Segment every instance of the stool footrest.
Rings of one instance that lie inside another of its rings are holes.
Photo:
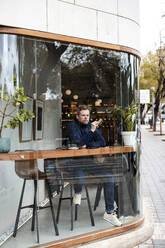
[[[23,206],[22,205],[21,209],[29,208],[33,208],[34,206],[32,203],[31,205]]]
[[[70,197],[63,197],[59,199],[64,200],[69,200],[74,198],[72,197],[73,198]]]

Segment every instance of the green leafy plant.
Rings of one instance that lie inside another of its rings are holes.
[[[28,102],[29,98],[29,97],[25,95],[23,86],[22,88],[15,87],[15,91],[13,95],[9,96],[9,94],[7,93],[3,93],[3,95],[1,90],[0,93],[0,102],[1,100],[0,109],[0,138],[2,138],[2,132],[4,128],[9,128],[14,129],[19,126],[19,123],[22,122],[22,123],[30,120],[35,117],[33,113],[30,111],[25,110],[23,107],[26,102]]]
[[[137,103],[136,105],[133,101],[132,103],[127,106],[128,107],[123,108],[120,106],[115,106],[115,107],[112,112],[113,112],[114,116],[119,120],[122,120],[123,122],[123,130],[126,131],[133,131],[135,126],[136,117],[137,117],[138,110]]]

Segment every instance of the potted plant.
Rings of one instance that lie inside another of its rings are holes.
[[[130,146],[135,145],[136,141],[136,130],[135,132],[136,125],[136,121],[138,110],[137,104],[134,103],[134,102],[130,102],[132,103],[123,108],[120,106],[115,106],[113,112],[117,119],[121,120],[123,125],[123,131],[121,132],[124,143],[124,145],[126,145]]]
[[[25,95],[23,86],[22,88],[15,87],[14,95],[10,95],[6,92],[2,93],[1,89],[0,92],[0,103],[1,101],[0,108],[0,152],[9,152],[10,150],[10,138],[5,138],[2,136],[4,128],[9,128],[14,129],[18,127],[20,122],[25,122],[34,118],[34,114],[30,111],[26,111],[23,107],[25,103],[29,100],[29,97]]]

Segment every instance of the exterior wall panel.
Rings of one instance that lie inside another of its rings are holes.
[[[123,18],[119,18],[119,44],[121,45],[125,44],[124,45],[129,47],[136,48],[138,51],[140,48],[139,39],[140,35],[139,31],[139,27],[136,23],[131,21],[128,19]]]
[[[97,26],[96,11],[90,9],[84,8],[63,2],[51,0],[49,0],[48,5],[48,32],[50,32],[77,37],[88,39],[97,40]]]
[[[96,10],[110,13],[115,14],[117,14],[117,0],[103,0],[105,1],[99,0],[75,0],[75,4],[83,6],[87,8],[92,8]]]
[[[118,0],[118,15],[123,17],[128,18],[139,23],[139,0]]]
[[[101,12],[98,12],[98,40],[104,42],[106,42],[114,44],[118,44],[118,35],[117,30],[118,24],[118,20],[117,16]]]
[[[34,0],[36,1],[30,0],[29,1],[23,0],[17,0],[13,1],[7,0],[1,0],[0,3],[0,25],[12,26],[13,27],[18,27],[37,30],[46,31],[46,0]]]

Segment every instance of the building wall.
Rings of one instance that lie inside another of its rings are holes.
[[[139,0],[66,0],[28,0],[30,1],[22,0],[17,0],[13,1],[9,0],[0,0],[1,7],[0,10],[0,24],[10,26],[42,31],[82,38],[109,43],[126,46],[139,50]]]

